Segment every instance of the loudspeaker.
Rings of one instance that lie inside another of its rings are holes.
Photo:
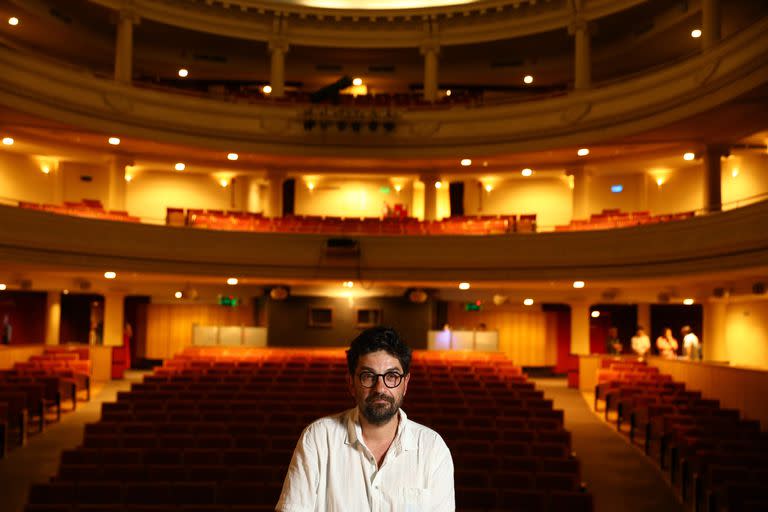
[[[753,284],[752,289],[752,293],[758,295],[760,295],[765,294],[766,290],[765,283],[762,282],[758,282]]]
[[[332,238],[327,240],[326,241],[326,255],[331,256],[357,256],[359,253],[359,240],[343,238]]]

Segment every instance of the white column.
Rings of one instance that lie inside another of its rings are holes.
[[[720,0],[702,0],[702,47],[704,51],[708,50],[716,45],[721,40],[721,23]]]
[[[424,215],[423,220],[426,221],[436,220],[437,216],[437,206],[438,196],[435,184],[440,181],[440,177],[435,175],[425,175],[420,177],[420,181],[424,184]]]
[[[59,290],[47,292],[46,315],[46,330],[45,345],[58,345],[60,342],[61,306],[61,294]]]
[[[573,176],[572,207],[572,219],[579,220],[585,220],[589,218],[591,211],[589,197],[589,184],[591,180],[591,173],[582,167],[568,171],[568,175]]]
[[[571,354],[588,355],[590,352],[590,304],[585,301],[579,301],[577,302],[570,302],[571,312]]]
[[[642,326],[647,334],[651,337],[651,324],[650,303],[637,303],[637,325]]]
[[[132,10],[121,10],[118,15],[116,41],[114,77],[116,81],[128,83],[132,82],[133,40],[133,28],[135,23],[138,23],[138,17]]]
[[[125,170],[127,166],[132,164],[132,160],[120,155],[115,155],[109,163],[109,177],[108,188],[107,209],[110,210],[124,211],[126,208],[126,187],[127,183],[125,179]]]
[[[52,166],[49,176],[53,181],[51,199],[52,204],[60,205],[63,204],[64,198],[64,181],[62,164],[59,162]]]
[[[124,322],[124,295],[119,293],[104,293],[104,300],[103,339],[103,346],[123,346]]]
[[[272,88],[271,96],[279,98],[284,96],[285,90],[285,54],[288,52],[289,46],[286,41],[280,39],[276,39],[269,42],[270,59],[270,84]]]
[[[575,47],[574,60],[574,89],[585,89],[591,87],[591,56],[589,23],[585,20],[581,18],[576,18],[569,24],[569,33],[574,36]]]
[[[721,299],[711,298],[703,304],[703,320],[702,345],[704,360],[715,361],[727,361],[731,360],[728,348],[726,336],[726,316],[728,303],[726,299]]]
[[[245,211],[252,213],[260,213],[263,209],[261,198],[261,180],[254,177],[243,177],[245,192],[245,199],[244,203],[245,207]]]
[[[420,50],[424,58],[424,69],[423,96],[426,101],[434,102],[437,98],[438,86],[438,58],[440,49],[437,43],[430,42],[423,45]]]
[[[268,198],[266,207],[264,208],[265,216],[272,217],[282,217],[283,201],[283,184],[285,180],[285,173],[281,171],[270,171],[267,173],[268,185]]]

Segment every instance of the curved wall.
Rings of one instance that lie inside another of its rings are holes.
[[[637,279],[766,267],[768,260],[768,233],[765,229],[765,220],[768,216],[768,202],[690,220],[604,231],[473,237],[451,236],[359,237],[360,257],[336,258],[325,253],[328,236],[275,233],[263,234],[201,230],[84,219],[0,205],[0,261],[43,265],[64,268],[151,272],[199,275],[233,275],[273,279],[347,279],[352,275],[357,279],[427,281],[514,281],[592,279]]]
[[[395,111],[395,131],[375,134],[315,130],[308,133],[303,126],[306,106],[233,104],[141,89],[56,66],[8,48],[0,48],[0,63],[7,71],[0,75],[0,102],[23,112],[90,130],[221,149],[297,155],[368,157],[433,157],[525,151],[589,143],[650,130],[712,109],[768,82],[768,17],[712,50],[677,65],[625,81],[541,101],[473,108],[464,106],[442,109],[404,109]]]

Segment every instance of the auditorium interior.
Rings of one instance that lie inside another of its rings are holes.
[[[768,2],[752,0],[0,0],[0,512],[201,512],[274,510],[297,439],[312,420],[351,408],[344,349],[362,329],[392,325],[415,350],[404,409],[410,419],[437,430],[452,451],[458,512],[768,511],[768,58]]]

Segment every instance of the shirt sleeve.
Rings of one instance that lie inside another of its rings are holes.
[[[436,446],[435,459],[438,461],[432,473],[431,481],[434,483],[432,489],[431,512],[455,512],[454,468],[451,453],[444,441],[440,438]]]
[[[310,426],[302,434],[294,451],[292,458],[283,486],[279,500],[275,508],[276,512],[314,512],[318,494],[319,468],[318,453],[315,439]]]

